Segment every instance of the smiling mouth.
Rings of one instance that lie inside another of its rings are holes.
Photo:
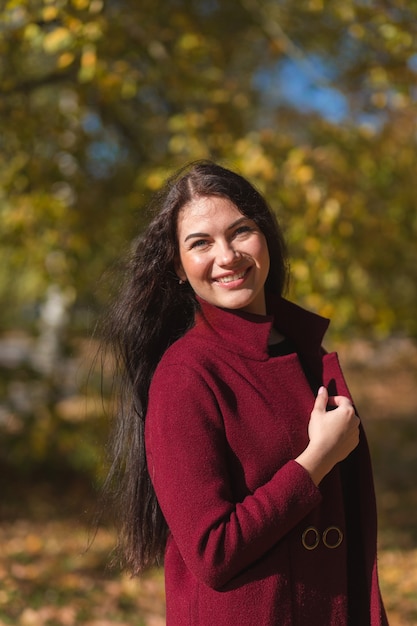
[[[241,279],[245,277],[248,272],[250,268],[249,268],[237,273],[215,279],[215,282],[222,283],[220,284],[225,284],[233,282]]]

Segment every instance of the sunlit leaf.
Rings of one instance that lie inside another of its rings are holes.
[[[45,51],[49,54],[54,54],[64,49],[70,45],[72,41],[72,34],[67,28],[59,27],[46,34],[43,39],[43,47]]]

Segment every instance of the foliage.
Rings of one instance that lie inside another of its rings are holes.
[[[88,529],[76,520],[39,522],[31,523],[21,520],[12,524],[4,523],[0,529],[0,537],[3,548],[0,557],[0,569],[2,576],[2,588],[0,594],[0,626],[165,626],[164,587],[163,572],[157,570],[140,579],[133,579],[116,571],[107,569],[108,557],[115,540],[114,534],[107,529],[100,529],[93,544],[87,552]],[[391,626],[413,626],[417,617],[416,586],[417,580],[416,551],[384,550],[380,552],[379,570]]]
[[[139,581],[107,569],[108,557],[115,539],[112,533],[100,528],[92,547],[88,551],[88,529],[77,521],[69,522],[48,521],[29,524],[23,520],[12,525],[4,524],[0,531],[0,535],[4,549],[0,558],[0,569],[3,583],[0,595],[0,626],[12,625],[17,626],[118,626],[144,625],[164,626],[164,588],[162,572],[157,572]]]
[[[341,333],[353,328],[380,336],[395,332],[417,335],[415,316],[410,313],[416,305],[416,266],[413,249],[417,229],[413,175],[416,163],[415,102],[417,6],[397,0],[385,5],[349,0],[325,2],[319,0],[283,1],[226,0],[220,3],[203,0],[152,0],[5,0],[0,11],[0,189],[1,247],[0,292],[3,322],[11,326],[18,312],[44,299],[49,283],[70,291],[77,307],[98,306],[107,295],[95,287],[105,269],[117,258],[131,237],[148,220],[144,208],[151,192],[158,188],[168,172],[192,158],[213,157],[238,168],[264,190],[285,225],[293,261],[294,279],[291,295],[335,319],[334,328]]]

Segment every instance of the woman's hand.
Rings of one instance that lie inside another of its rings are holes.
[[[313,481],[318,485],[324,477],[338,462],[343,460],[355,449],[359,442],[359,427],[360,421],[350,400],[343,396],[335,396],[329,397],[326,387],[321,387],[318,392],[308,427],[308,433],[310,441],[307,447],[301,455],[294,459],[309,472]],[[336,407],[327,411],[328,405]]]

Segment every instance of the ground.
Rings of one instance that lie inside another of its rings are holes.
[[[58,511],[53,502],[57,495],[40,486],[28,496],[29,500],[20,510],[31,511],[29,499],[38,499],[36,516],[24,515],[5,516],[0,525],[0,575],[2,582],[0,590],[0,625],[27,626],[165,626],[163,570],[156,570],[139,579],[133,579],[108,566],[114,542],[112,529],[101,527],[91,543],[91,528],[83,511],[74,516],[74,507]],[[340,351],[347,379],[368,435],[374,466],[380,522],[379,542],[380,550],[379,568],[382,590],[391,626],[411,626],[417,624],[417,490],[415,483],[417,468],[417,351],[411,343],[398,341],[386,343],[377,349],[366,343],[356,342],[354,347]],[[69,492],[67,498],[78,499]]]

